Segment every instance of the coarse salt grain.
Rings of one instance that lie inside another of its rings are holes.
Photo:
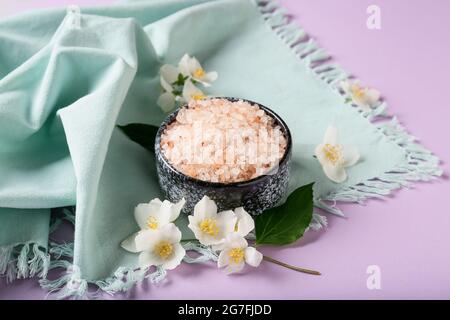
[[[266,173],[277,165],[284,154],[287,146],[286,139],[281,129],[265,111],[254,105],[242,100],[232,102],[228,100],[216,98],[217,99],[191,100],[187,106],[180,109],[174,121],[168,125],[161,137],[161,149],[168,162],[179,171],[189,176],[205,181],[227,183],[244,181],[249,180]]]

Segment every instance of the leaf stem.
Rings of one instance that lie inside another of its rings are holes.
[[[268,256],[264,255],[263,258],[264,260],[278,265],[295,271],[309,274],[314,275],[321,275],[321,273],[317,271],[308,269],[306,269],[294,266],[288,264],[277,260]]]

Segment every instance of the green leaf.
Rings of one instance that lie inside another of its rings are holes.
[[[154,151],[154,147],[156,134],[158,130],[158,127],[151,125],[145,124],[133,123],[123,126],[117,126],[128,138],[140,145],[149,151],[153,153]]]
[[[185,81],[190,77],[186,76],[183,76],[183,74],[179,73],[176,81],[173,82],[172,85],[177,86],[183,87],[185,83]]]
[[[300,187],[290,194],[286,201],[283,205],[270,209],[255,217],[255,222],[256,244],[286,245],[297,241],[304,233],[311,221],[313,210],[313,183]]]

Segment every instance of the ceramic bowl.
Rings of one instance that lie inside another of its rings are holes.
[[[292,139],[289,129],[284,121],[274,112],[268,108],[258,103],[244,99],[223,97],[219,98],[226,99],[232,102],[242,100],[258,106],[274,119],[275,124],[279,125],[286,139],[287,144],[285,153],[279,163],[278,168],[275,168],[263,175],[257,177],[250,180],[230,183],[210,182],[201,180],[185,175],[172,166],[165,157],[160,147],[161,136],[167,126],[175,120],[178,112],[182,106],[169,115],[161,125],[157,133],[155,141],[155,153],[159,183],[167,199],[173,202],[177,201],[184,197],[186,199],[186,203],[183,209],[183,213],[192,213],[195,205],[205,194],[216,202],[219,211],[237,208],[243,206],[247,212],[253,215],[257,215],[261,213],[265,210],[275,206],[283,197],[287,190],[290,174],[290,166],[292,150]]]

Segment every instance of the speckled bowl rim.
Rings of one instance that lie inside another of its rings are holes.
[[[205,187],[218,188],[243,187],[254,184],[269,178],[272,175],[277,173],[272,171],[279,170],[274,168],[267,173],[249,180],[228,183],[204,181],[187,175],[177,170],[166,158],[160,147],[160,142],[162,133],[169,124],[173,122],[180,109],[188,105],[184,104],[169,114],[161,124],[157,132],[155,140],[155,154],[159,154],[167,167],[177,175],[183,177],[183,179]],[[263,110],[282,128],[282,131],[285,136],[287,144],[285,152],[283,156],[279,162],[278,167],[282,166],[287,161],[292,149],[292,137],[289,128],[282,118],[271,109],[261,104],[244,98],[226,97],[210,97],[207,99],[225,99],[234,102],[241,100],[249,103],[258,105]]]

